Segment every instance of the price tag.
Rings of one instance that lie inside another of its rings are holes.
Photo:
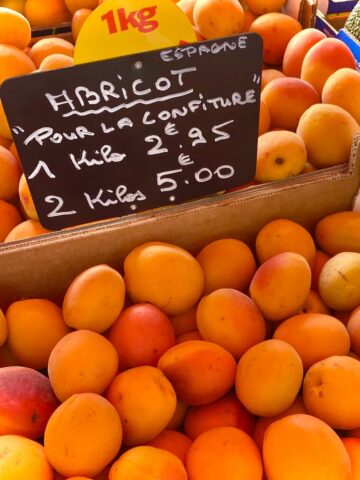
[[[81,30],[76,43],[74,57],[75,64],[79,64],[111,58],[142,52],[166,48],[188,43],[196,42],[196,36],[191,22],[182,10],[171,0],[108,0],[102,4],[88,17]]]
[[[256,163],[262,57],[262,42],[258,35],[251,33],[238,36],[81,65],[71,68],[10,79],[2,85],[1,96],[41,222],[46,228],[55,229],[125,215],[214,193],[247,183],[254,177]]]

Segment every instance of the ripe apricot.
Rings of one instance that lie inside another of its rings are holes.
[[[74,52],[74,45],[68,41],[64,39],[55,37],[48,37],[38,40],[32,47],[30,51],[29,55],[32,60],[37,68],[39,68],[44,59],[50,55],[57,54],[63,54],[72,57]]]
[[[125,445],[133,446],[143,444],[155,438],[167,425],[171,419],[175,411],[176,405],[176,395],[174,389],[171,384],[162,372],[157,368],[149,366],[142,366],[126,370],[115,377],[110,386],[107,393],[107,398],[114,405],[120,416],[123,425]]]
[[[51,232],[42,226],[39,221],[30,219],[22,222],[15,226],[9,233],[5,238],[4,242],[12,242],[21,240],[45,234]]]
[[[250,32],[254,32],[258,34],[262,37],[264,46],[263,49],[263,61],[267,64],[280,66],[282,63],[284,54],[287,46],[291,38],[297,33],[302,30],[300,23],[292,17],[279,13],[267,13],[257,18],[250,26]]]
[[[196,329],[197,330],[190,331],[176,337],[176,344],[178,344],[189,341],[196,340],[203,340],[203,338],[198,330]]]
[[[239,362],[237,369],[235,386],[238,398],[251,413],[261,416],[271,416],[278,415],[291,406],[299,392],[302,383],[303,375],[303,370],[301,358],[294,348],[289,344],[281,340],[271,339],[260,343],[249,349],[242,357]]]
[[[207,244],[200,252],[196,258],[202,268],[205,278],[205,288],[204,293],[208,294],[220,288],[231,288],[239,290],[246,290],[249,286],[251,280],[256,270],[256,265],[254,256],[250,248],[244,242],[234,239],[220,239]]]
[[[276,79],[281,78],[285,78],[285,76],[280,70],[274,69],[267,69],[262,71],[261,91],[262,90],[271,82]]]
[[[71,17],[70,13],[67,9],[64,0],[46,0],[46,4],[44,4],[43,0],[26,0],[25,7],[25,15],[32,27],[39,27],[57,25],[69,21]]]
[[[0,44],[9,44],[19,48],[19,49],[23,49],[29,45],[31,38],[31,29],[30,25],[28,21],[24,16],[17,12],[13,10],[8,8],[0,7],[0,23],[1,27],[0,32]]]
[[[349,68],[355,70],[356,66],[355,58],[347,45],[339,39],[333,38],[326,38],[321,40],[311,47],[306,54],[303,61],[301,71],[301,78],[314,86],[320,96],[321,96],[324,85],[331,74],[342,68]]]
[[[0,242],[3,242],[12,229],[16,227],[21,221],[21,217],[16,207],[9,203],[5,201],[0,199]]]
[[[256,15],[261,15],[272,12],[279,12],[282,8],[286,2],[286,0],[246,0],[246,3],[249,9]]]
[[[335,310],[343,310],[348,311],[353,309],[360,305],[360,253],[352,252],[342,252],[331,258],[324,266],[320,275],[319,282],[319,292],[326,305]]]
[[[121,274],[114,269],[107,265],[97,265],[87,269],[81,273],[72,281],[65,294],[63,302],[63,313],[65,322],[72,328],[81,329],[86,329],[101,333],[110,328],[114,323],[118,317],[124,305],[125,293],[125,284]]]
[[[281,419],[271,424],[265,433],[263,453],[265,472],[268,480],[322,480],[351,480],[351,469],[350,460],[345,448],[337,434],[325,423],[318,419],[309,415],[299,414],[294,414]]]
[[[9,148],[12,142],[11,141],[11,140],[1,136],[0,134],[0,146],[1,146],[9,150]]]
[[[202,294],[204,287],[204,274],[199,264],[191,254],[177,246],[161,242],[150,242],[141,245],[132,250],[124,260],[125,281],[127,292],[134,303],[150,302],[169,315],[177,315],[185,312],[196,304]]]
[[[21,206],[27,218],[37,220],[39,220],[33,200],[26,178],[23,173],[20,179],[18,190]]]
[[[0,87],[4,81],[10,78],[31,73],[35,70],[35,66],[31,60],[23,51],[16,47],[12,45],[4,44],[0,44],[0,61],[1,65],[0,78]],[[3,136],[3,132],[0,132],[1,133]]]
[[[342,252],[356,252],[360,253],[360,212],[346,211],[344,212],[340,212],[329,215],[320,220],[316,227],[315,234],[316,241],[327,254],[332,255]]]
[[[289,77],[301,77],[301,70],[303,61],[306,54],[310,49],[310,48],[321,40],[326,38],[326,35],[321,31],[314,28],[307,28],[295,34],[289,42],[285,51],[282,65],[284,74]]]
[[[111,343],[105,338],[99,334],[88,330],[79,330],[70,333],[63,337],[55,346],[50,355],[48,365],[48,372],[51,383],[55,393],[59,400],[63,402],[72,395],[76,393],[95,393],[102,394],[110,384],[117,372],[118,362],[117,352]]]
[[[176,2],[176,4],[187,16],[192,24],[194,25],[194,23],[193,12],[196,0],[180,0]]]
[[[217,290],[202,298],[198,306],[197,313],[197,324],[200,334],[205,340],[216,343],[231,353],[235,359],[239,359],[250,347],[264,340],[266,335],[265,322],[259,310],[252,300],[244,294],[234,289],[225,288]]]
[[[311,106],[320,102],[320,98],[313,86],[303,80],[296,78],[285,77],[274,80],[267,85],[262,92],[261,97],[266,103],[269,109],[271,121],[271,128],[281,128],[287,130],[296,131],[300,119],[304,112]]]
[[[196,317],[197,306],[196,306],[184,313],[179,315],[173,315],[169,317],[172,323],[176,337],[177,336],[197,330]]]
[[[12,135],[7,119],[1,100],[0,101],[0,135],[6,139],[12,139]]]
[[[285,179],[300,174],[304,166],[307,159],[307,154],[305,145],[302,139],[293,132],[283,130],[281,131],[271,131],[261,135],[258,139],[258,147],[255,180],[259,182],[266,182]]]
[[[158,365],[172,384],[176,392],[178,398],[191,405],[204,405],[220,398],[231,389],[234,383],[236,364],[234,359],[230,353],[218,345],[207,341],[189,341],[175,346],[166,352],[160,359]]]
[[[306,313],[291,317],[280,324],[274,333],[273,338],[282,340],[293,346],[301,358],[305,371],[315,363],[333,355],[348,355],[350,348],[350,337],[344,325],[337,319],[329,315],[314,313]]]
[[[351,465],[351,470],[352,474],[351,476],[351,480],[360,480],[360,438],[342,438],[342,441],[346,449],[350,459]]]
[[[176,407],[173,415],[166,427],[168,429],[176,430],[180,428],[184,421],[187,412],[189,408],[189,406],[180,400],[177,399]]]
[[[239,1],[237,0],[196,0],[193,12],[194,23],[199,32],[208,40],[221,37],[229,36],[241,33],[244,21],[244,10]]]
[[[259,128],[258,135],[261,135],[265,133],[269,130],[271,121],[270,112],[268,107],[266,103],[261,99],[260,102],[260,109],[259,124]]]
[[[184,426],[185,433],[193,440],[206,431],[220,427],[233,427],[238,428],[250,435],[253,433],[255,420],[253,415],[243,406],[235,394],[231,392],[213,402],[205,405],[193,407],[186,414]]]
[[[2,0],[2,6],[16,11],[22,14],[23,16],[24,12],[24,5],[26,0]]]
[[[301,117],[297,129],[297,133],[305,143],[308,154],[309,161],[317,167],[323,168],[348,162],[353,141],[353,137],[360,132],[360,127],[350,114],[340,107],[334,105],[324,104],[317,104],[310,107]]]
[[[249,10],[244,10],[244,17],[242,29],[243,32],[248,32],[252,23],[258,17]]]
[[[65,4],[70,13],[74,14],[80,9],[95,9],[98,5],[98,0],[65,0]]]
[[[0,438],[0,474],[1,480],[20,480],[28,478],[46,480],[53,480],[53,471],[46,457],[43,446],[36,442],[27,438],[15,435],[2,435]]]
[[[263,449],[263,444],[265,433],[267,429],[270,425],[276,421],[293,414],[307,413],[305,407],[302,396],[298,395],[291,406],[280,414],[270,417],[260,417],[257,419],[252,437],[261,453]]]
[[[92,393],[75,394],[58,407],[50,418],[45,430],[44,443],[46,455],[53,467],[61,474],[66,477],[79,475],[93,477],[100,473],[114,458],[120,449],[122,441],[122,428],[119,415],[109,401],[99,395]]]
[[[187,453],[193,441],[186,435],[180,432],[173,430],[165,429],[156,437],[146,444],[147,445],[169,451],[175,455],[184,463],[185,463]]]
[[[347,324],[347,330],[350,336],[351,345],[351,349],[357,354],[359,354],[360,352],[360,307],[359,305],[350,315]]]
[[[312,281],[311,286],[312,290],[318,291],[318,285],[319,277],[323,267],[330,257],[328,254],[319,249],[316,249],[314,261],[312,265]]]
[[[4,345],[7,340],[8,336],[8,330],[7,321],[5,316],[1,309],[0,310],[0,346]]]
[[[301,313],[317,313],[329,315],[332,314],[330,310],[323,301],[320,296],[316,291],[312,290],[311,289],[301,311]]]
[[[309,232],[299,224],[293,221],[286,219],[277,219],[267,223],[258,233],[256,239],[256,252],[258,260],[263,263],[277,254],[285,252],[293,252],[303,256],[308,262],[311,267],[315,258],[315,244]]]
[[[149,446],[140,446],[131,449],[122,454],[120,458],[114,463],[110,470],[109,476],[109,480],[163,480],[187,480],[188,478],[183,463],[174,454],[162,449]]]
[[[8,327],[8,342],[11,350],[21,365],[36,369],[42,369],[47,367],[49,357],[52,350],[61,338],[65,336],[70,330],[63,321],[61,310],[58,306],[46,299],[28,299],[14,302],[9,307],[6,312],[6,316]]]
[[[303,397],[306,408],[309,413],[319,418],[335,429],[351,429],[359,427],[360,423],[360,362],[357,360],[348,356],[332,356],[314,364],[305,375],[303,387]]]
[[[17,161],[10,151],[0,145],[0,199],[5,200],[9,200],[13,199],[16,195],[18,190],[18,186],[21,175],[21,171]]]
[[[170,320],[161,310],[150,304],[135,304],[123,311],[113,325],[109,333],[108,337],[116,349],[119,359],[120,369],[132,368],[137,366],[148,365],[156,366],[159,359],[168,349],[175,345],[175,333]]]
[[[223,427],[209,430],[200,435],[193,443],[188,452],[186,463],[187,471],[191,480],[236,480],[240,479],[245,480],[261,480],[263,472],[262,461],[258,450],[254,442],[246,433],[239,429],[232,427]]]
[[[311,271],[308,263],[303,256],[292,252],[285,252],[274,256],[262,264],[257,271],[254,276],[250,286],[250,295],[262,312],[266,319],[273,321],[282,320],[296,314],[298,310],[302,308],[310,291],[311,277]]]
[[[44,71],[55,70],[70,67],[74,65],[74,61],[73,58],[63,54],[54,54],[47,56],[42,62],[39,68],[39,71]]]
[[[83,25],[88,18],[91,14],[93,10],[86,8],[81,8],[74,13],[72,17],[72,22],[71,24],[72,36],[75,42],[76,41],[81,30]]]

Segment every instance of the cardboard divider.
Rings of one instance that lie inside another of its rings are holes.
[[[224,195],[214,196],[176,206],[164,208],[86,227],[73,229],[0,246],[0,307],[5,309],[10,302],[23,298],[46,298],[59,301],[73,278],[86,268],[103,262],[121,270],[123,260],[132,248],[146,241],[161,241],[174,243],[196,253],[207,243],[216,239],[229,237],[238,238],[252,245],[259,229],[268,222],[277,218],[287,218],[298,222],[311,230],[320,219],[331,213],[352,209],[354,198],[360,187],[360,137],[356,137],[349,163],[328,169],[291,178],[285,181],[260,185]]]

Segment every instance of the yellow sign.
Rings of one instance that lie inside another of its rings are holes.
[[[81,30],[76,43],[74,56],[75,64],[80,64],[112,58],[147,51],[172,47],[186,43],[196,42],[196,36],[191,22],[182,10],[171,0],[106,0],[88,17]]]

